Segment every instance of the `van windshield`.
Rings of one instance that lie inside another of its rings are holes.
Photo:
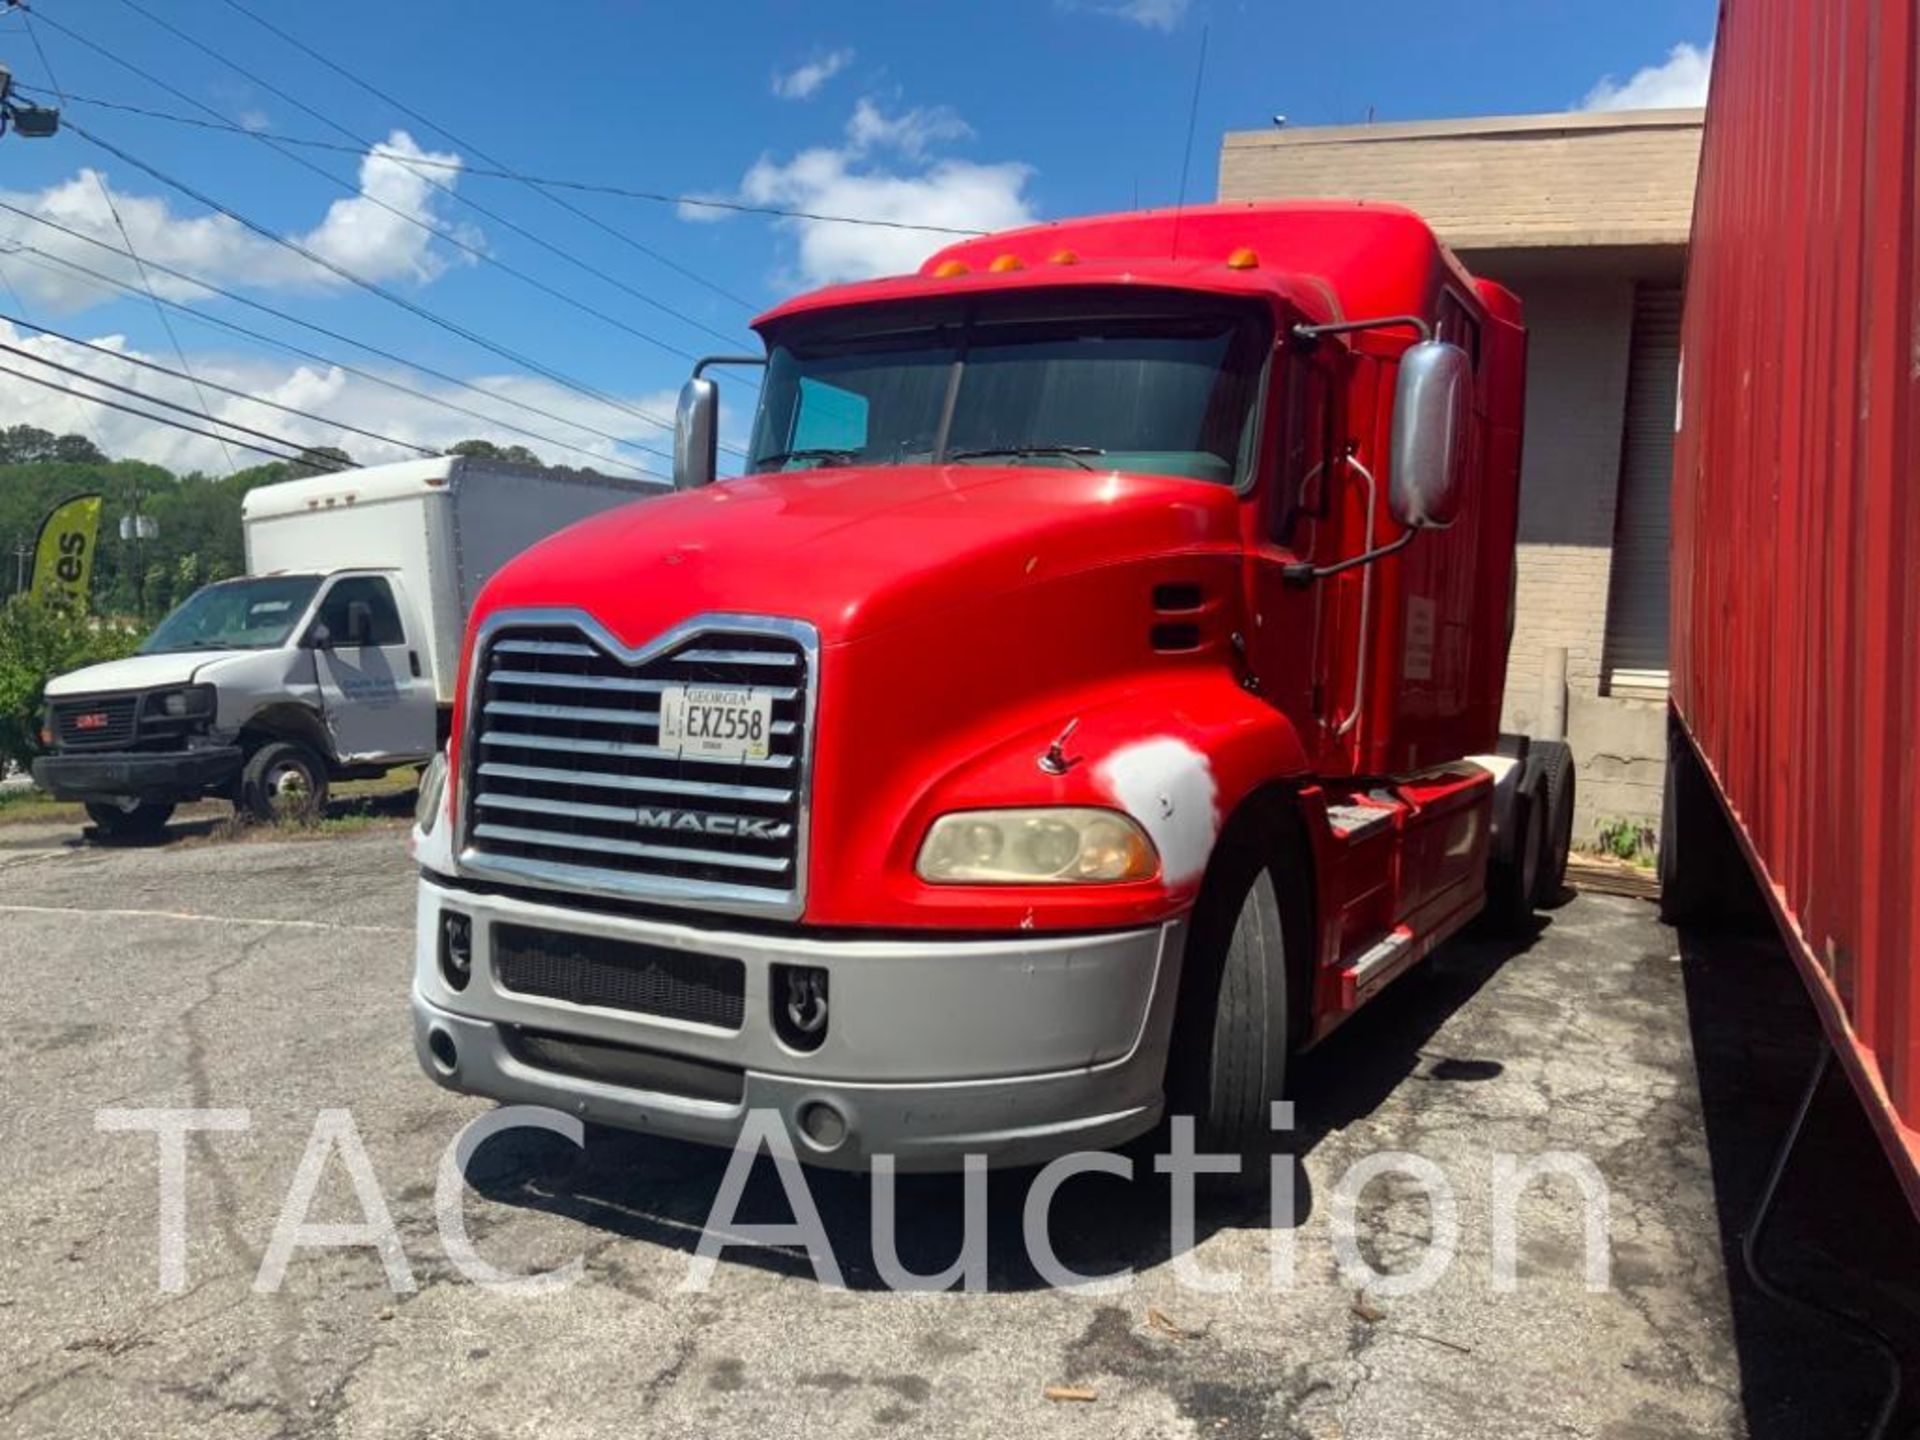
[[[1092,292],[983,302],[943,312],[879,308],[795,319],[775,334],[752,439],[749,473],[853,464],[997,463],[1168,474],[1232,485],[1246,475],[1253,454],[1256,404],[1271,327],[1261,308],[1196,297]]]
[[[308,607],[321,580],[316,576],[273,576],[217,583],[197,591],[166,617],[139,648],[140,653],[157,654],[209,649],[271,649],[284,644]]]

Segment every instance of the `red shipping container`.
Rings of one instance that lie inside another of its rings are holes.
[[[1728,0],[1722,6],[1690,251],[1673,498],[1673,701],[1675,716],[1711,776],[1838,1051],[1920,1211],[1920,848],[1916,847],[1920,672],[1920,279],[1916,274],[1917,0]]]

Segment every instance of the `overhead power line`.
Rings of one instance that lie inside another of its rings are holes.
[[[506,164],[394,96],[377,87],[236,0],[224,0],[229,7],[305,55],[396,110],[428,128],[495,169],[500,178],[509,178],[527,186],[548,201],[643,255],[752,312],[760,308],[612,226],[562,196],[553,193],[553,189]]]
[[[584,382],[502,345],[327,258],[218,201],[125,150],[73,123],[65,128],[184,195],[221,214],[264,239],[282,247],[355,286],[514,363],[539,373],[557,384],[662,429],[672,430],[672,423],[634,407]],[[199,102],[150,75],[57,21],[47,21],[59,32],[193,103]]]
[[[121,147],[69,121],[65,128],[166,186],[235,222],[263,239],[284,248],[350,284],[514,364],[537,373],[568,390],[669,432],[673,423],[633,406],[585,382],[503,345],[319,254],[308,246],[280,234]],[[643,451],[668,459],[664,452],[629,441]]]
[[[5,352],[94,385],[181,413],[197,416],[212,424],[297,450],[313,448],[298,440],[264,431],[222,418],[216,418],[200,410],[100,377],[80,368],[49,359],[23,347],[0,342],[0,352]]]
[[[257,444],[218,435],[208,430],[75,389],[69,386],[0,364],[0,373],[94,404],[133,415],[152,423],[219,441],[282,461],[305,464],[313,468],[330,472],[348,468],[306,452],[287,454]]]
[[[347,193],[456,248],[476,262],[496,268],[532,288],[628,335],[683,359],[696,360],[696,354],[637,327],[522,270],[429,217],[398,207],[293,151],[271,134],[235,126],[237,130]],[[377,147],[248,70],[229,60],[163,19],[124,0],[128,7],[252,82],[325,121],[362,147],[352,152],[363,157]],[[108,58],[146,82],[198,108],[217,121],[225,120],[216,110],[185,91],[71,29],[50,21],[72,40]],[[513,229],[522,228],[459,194],[455,188],[431,175],[415,171],[416,177],[433,188]],[[642,295],[666,314],[733,344],[728,335]],[[410,157],[388,150],[380,157],[407,166]],[[522,230],[529,238],[545,245],[538,237]]]
[[[159,305],[141,259],[109,188],[97,171],[92,177],[134,265],[142,286],[182,369],[192,376],[184,351],[165,312]],[[49,81],[64,103],[64,94],[34,23],[34,16],[22,8],[23,23]],[[196,381],[194,387],[202,415],[211,422],[211,411]],[[223,445],[223,452],[230,470],[237,468],[231,452]]]
[[[410,157],[388,156],[398,163],[407,164],[414,174],[457,202],[526,238],[578,268],[680,322],[732,345],[737,338],[665,303],[593,265],[424,171],[435,167],[413,167]],[[353,142],[361,155],[381,148],[371,140],[188,33],[174,25],[150,8],[144,8],[131,0],[121,2],[182,41]],[[198,100],[194,105],[225,124],[225,118]],[[278,139],[261,130],[248,130],[258,140]]]
[[[598,469],[623,471],[631,475],[656,479],[667,478],[636,464],[606,455],[465,406],[330,356],[299,346],[281,338],[164,298],[159,302],[197,322],[249,339],[431,405],[541,444],[584,456]],[[140,293],[127,283],[66,258],[24,244],[0,252],[50,271],[56,266],[83,276],[102,287],[133,295]]]
[[[605,182],[544,176],[472,163],[411,156],[375,145],[371,153],[414,167],[459,171],[462,175],[515,181],[539,189],[549,187],[664,204],[780,218],[975,239],[990,232],[977,229],[755,204],[716,197],[644,190]],[[206,119],[103,98],[69,93],[65,97],[68,102],[214,131],[256,136],[263,133],[226,119]],[[339,142],[272,131],[272,137],[287,145],[355,155],[368,153],[362,148]],[[43,88],[16,81],[15,88],[32,93],[53,93]],[[744,300],[739,302],[751,309],[762,308]],[[463,144],[456,137],[445,137],[456,145]]]
[[[486,388],[252,298],[159,262],[147,261],[148,268],[257,311],[480,396],[495,405],[506,405],[611,443],[659,454],[647,447],[509,395]],[[380,377],[207,315],[163,298],[161,304],[316,360],[406,391]],[[100,249],[120,260],[131,260],[126,252],[79,230],[0,199],[0,209]],[[451,402],[422,395],[426,399],[524,435],[605,461],[594,452],[523,428],[489,414],[465,410]],[[131,291],[132,287],[57,255],[27,245],[25,249],[120,289]],[[618,462],[646,474],[654,474],[628,462]]]
[[[321,256],[308,247],[278,234],[123,149],[72,124],[66,127],[98,147],[257,235],[281,246],[350,283],[519,366],[532,370],[572,393],[626,413],[659,428],[672,430],[672,423],[634,407],[591,386],[495,342]],[[672,458],[664,452],[630,438],[606,437],[662,459]]]
[[[261,397],[250,392],[209,380],[198,379],[141,357],[131,355],[1,311],[1,320],[125,364],[194,383],[252,404],[311,421],[429,457],[441,453],[434,449]]]

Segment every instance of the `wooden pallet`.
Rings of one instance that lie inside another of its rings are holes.
[[[1636,899],[1657,900],[1661,894],[1656,872],[1617,859],[1575,853],[1568,858],[1567,883],[1579,892],[1618,895]]]

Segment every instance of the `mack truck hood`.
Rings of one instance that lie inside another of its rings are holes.
[[[238,656],[260,653],[256,651],[224,650],[202,650],[133,656],[90,666],[52,678],[46,685],[45,696],[50,699],[152,688],[190,683],[209,665]]]
[[[1188,479],[1034,466],[959,465],[825,468],[727,480],[594,517],[538,544],[498,572],[480,597],[479,614],[532,606],[586,609],[628,644],[636,645],[683,620],[707,612],[753,613],[809,620],[826,644],[842,643],[908,619],[1128,558],[1236,542],[1237,497],[1225,487]]]

